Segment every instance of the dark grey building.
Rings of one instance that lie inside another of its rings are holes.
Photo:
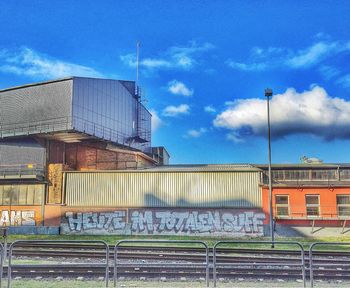
[[[135,86],[136,82],[76,77],[67,78],[0,90],[0,138],[7,138],[17,136],[45,134],[52,139],[70,143],[92,138],[106,140],[122,146],[149,152],[151,145],[151,115],[141,103]]]

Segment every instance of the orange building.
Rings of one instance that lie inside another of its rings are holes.
[[[272,170],[273,187],[272,192],[273,214],[273,218],[278,225],[302,226],[308,226],[312,227],[310,232],[314,232],[316,226],[327,227],[341,227],[343,233],[350,217],[350,165],[310,164],[301,164],[297,165],[273,165]],[[261,180],[263,209],[269,220],[269,196],[267,166],[260,166],[263,170]]]

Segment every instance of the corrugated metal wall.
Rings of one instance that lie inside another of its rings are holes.
[[[13,166],[21,164],[32,164],[36,165],[40,167],[44,167],[45,163],[45,148],[39,145],[39,143],[33,139],[27,138],[14,138],[16,139],[6,140],[0,141],[0,170],[2,166]]]
[[[96,172],[65,172],[65,181],[66,205],[71,206],[142,207],[261,207],[261,195],[259,185],[259,171],[240,172],[234,172]]]
[[[0,91],[0,138],[4,137],[24,135],[63,130],[70,127],[72,95],[72,79],[35,85]]]

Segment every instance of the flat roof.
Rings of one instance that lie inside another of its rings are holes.
[[[225,171],[229,172],[230,171],[252,171],[257,172],[262,170],[249,164],[184,164],[182,165],[168,165],[153,167],[142,169],[143,171],[162,172],[181,172],[183,171],[196,172]]]
[[[272,164],[272,168],[277,169],[329,169],[334,168],[332,169],[343,168],[350,168],[350,164],[348,163],[300,163],[298,164]],[[268,169],[268,164],[251,164],[254,166],[258,168],[264,169]]]
[[[2,92],[19,89],[35,86],[38,86],[52,83],[65,81],[69,80],[73,80],[75,78],[91,79],[104,80],[110,80],[124,82],[135,82],[131,80],[112,79],[108,78],[97,78],[89,77],[73,76],[69,76],[67,77],[61,78],[44,81],[30,83],[17,86],[14,86],[3,89],[0,89],[0,93]]]
[[[64,78],[61,78],[52,80],[37,82],[30,83],[18,86],[15,86],[3,89],[0,89],[0,93],[2,92],[19,89],[25,88],[33,86],[45,85],[46,84],[71,80],[76,77],[68,77]]]

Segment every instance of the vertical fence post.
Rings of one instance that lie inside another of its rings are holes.
[[[309,251],[309,265],[310,281],[310,287],[312,288],[314,287],[313,278],[313,262],[312,249],[315,243],[314,243],[310,246]]]
[[[216,246],[217,242],[213,247],[213,283],[215,288],[216,286],[216,278],[217,274],[216,265]]]
[[[4,254],[5,256],[4,247],[1,243],[0,243],[0,258],[1,256],[0,263],[0,287],[2,287],[2,282],[3,272]]]
[[[301,268],[303,285],[304,288],[306,287],[306,278],[305,259],[305,255],[304,257],[305,252],[303,246],[298,242],[277,241],[271,242],[273,241],[219,241],[214,244],[213,249],[213,277],[214,287],[216,287],[217,283],[217,266],[224,266],[228,268],[232,268],[236,267],[240,265],[243,266],[247,266],[247,262],[236,262],[233,264],[217,264],[217,249],[219,245],[226,244],[259,244],[264,245],[272,244],[276,245],[281,244],[292,244],[298,246],[300,249],[301,260],[301,264],[285,263],[291,265],[298,266]],[[271,263],[263,263],[265,264],[260,263],[260,265],[271,266]],[[251,252],[254,252],[253,248]],[[276,266],[276,264],[272,265]],[[236,250],[239,251],[239,249]]]
[[[2,232],[3,242],[3,248],[4,252],[3,256],[3,260],[6,260],[7,256],[7,243],[8,229],[7,227],[3,227],[2,229],[1,227]]]
[[[206,287],[209,287],[209,275],[210,277],[209,271],[209,250],[208,246],[205,242],[197,240],[187,240],[189,241],[183,240],[121,240],[116,243],[116,244],[114,248],[114,277],[113,275],[114,281],[114,287],[117,287],[118,269],[117,269],[119,265],[117,262],[118,262],[118,248],[121,244],[126,243],[152,243],[159,244],[157,243],[170,244],[174,243],[191,244],[195,244],[203,246],[205,250],[205,264],[201,263],[199,268],[205,268],[206,280]],[[189,263],[172,263],[170,264],[177,265],[176,267],[180,267],[180,265],[185,268],[188,267]],[[166,267],[170,267],[165,264],[163,264],[165,268]],[[162,248],[162,246],[157,246],[157,248]],[[192,262],[190,267],[194,267]],[[152,263],[145,263],[148,264],[154,264]],[[135,263],[138,264],[140,263]]]
[[[12,255],[13,245],[15,242],[10,245],[10,246],[8,258],[8,269],[7,273],[8,283],[8,288],[11,288],[11,281],[12,271],[11,267],[12,263]]]
[[[105,287],[108,287],[109,283],[109,246],[105,241],[104,243],[106,250],[106,260],[105,277]]]
[[[44,244],[63,244],[61,243],[68,244],[99,244],[103,246],[105,251],[105,263],[101,264],[101,263],[94,262],[90,263],[91,267],[105,267],[105,287],[108,287],[109,283],[109,248],[108,244],[104,241],[100,240],[18,240],[13,242],[10,246],[9,250],[8,267],[7,278],[8,276],[8,288],[10,288],[12,283],[12,266],[16,267],[16,265],[12,265],[12,260],[13,252],[14,248],[20,244],[33,243],[37,245],[41,243]],[[84,264],[80,263],[74,265],[79,268],[79,264]],[[36,265],[31,265],[34,266]]]
[[[113,279],[114,287],[116,287],[117,277],[118,277],[117,272],[117,254],[118,246],[117,244],[114,248],[114,268]]]
[[[301,251],[301,263],[302,275],[303,283],[303,287],[306,288],[306,277],[305,260],[305,252],[303,247],[301,246],[300,245]]]
[[[206,286],[209,287],[209,279],[210,281],[209,277],[210,273],[209,275],[209,249],[207,245],[206,247]]]

